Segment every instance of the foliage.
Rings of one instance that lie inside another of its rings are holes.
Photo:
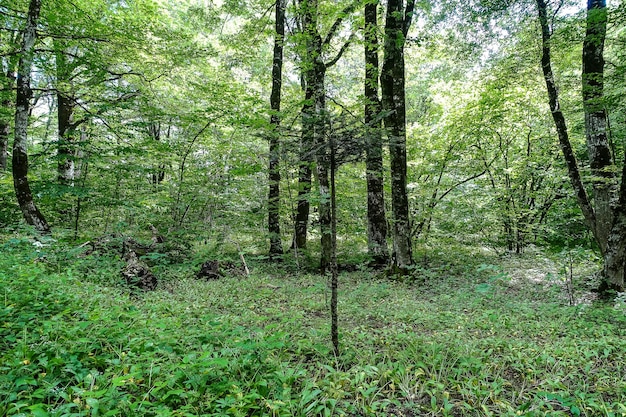
[[[599,258],[570,190],[543,94],[536,26],[525,2],[418,3],[412,31],[406,40],[408,180],[415,263],[404,278],[393,278],[368,268],[365,169],[362,160],[362,42],[355,2],[320,2],[319,24],[325,34],[339,14],[345,18],[335,40],[324,47],[333,56],[349,37],[353,42],[326,76],[330,133],[344,145],[358,148],[337,172],[338,246],[341,275],[339,305],[342,355],[334,358],[329,342],[328,283],[318,275],[319,215],[312,212],[309,248],[285,253],[280,264],[266,262],[267,130],[271,56],[271,1],[218,2],[130,0],[121,2],[53,0],[44,4],[35,64],[34,108],[29,129],[32,185],[37,201],[54,226],[52,238],[37,236],[21,225],[10,170],[0,173],[0,415],[41,416],[626,416],[625,365],[626,295],[619,293],[611,305],[592,303]],[[291,239],[297,187],[302,100],[301,76],[304,39],[295,6],[288,6],[281,130],[281,227],[284,243]],[[580,97],[580,49],[584,31],[582,15],[565,3],[557,16],[553,47],[563,110],[571,121],[573,150],[582,161],[586,153]],[[606,100],[616,161],[624,157],[624,5],[611,12],[607,48]],[[75,156],[79,174],[72,185],[58,183],[57,91],[72,97],[80,135]],[[125,240],[132,239],[147,250],[139,256],[160,279],[157,292],[131,292],[121,275]],[[26,2],[13,0],[0,5],[2,73],[10,69]],[[252,268],[250,277],[227,275],[211,282],[194,279],[200,265],[209,259],[238,263],[243,256]],[[9,78],[3,75],[1,122],[11,115]],[[313,206],[321,199],[316,191],[309,198]],[[58,72],[65,53],[67,73]],[[164,240],[156,245],[152,226]]]
[[[193,280],[191,269],[181,270],[158,291],[133,297],[112,283],[119,272],[102,266],[105,258],[83,258],[81,268],[57,255],[68,250],[62,244],[15,237],[4,240],[0,285],[3,296],[1,327],[0,415],[73,415],[248,416],[408,415],[457,416],[620,415],[626,412],[626,394],[621,383],[626,320],[622,306],[569,306],[544,288],[554,284],[548,280],[539,283],[518,275],[532,265],[512,264],[483,252],[471,266],[461,247],[432,248],[421,257],[421,269],[414,272],[423,278],[412,282],[393,282],[362,271],[341,275],[342,357],[329,359],[327,288],[318,276],[277,270],[257,261],[249,278],[229,277],[207,282]],[[99,284],[86,271],[100,273]],[[424,256],[446,250],[446,256]],[[525,261],[536,263],[536,253]]]

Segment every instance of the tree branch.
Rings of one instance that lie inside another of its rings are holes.
[[[355,36],[355,32],[352,32],[349,38],[342,46],[335,57],[330,61],[329,62],[324,64],[327,69],[335,65],[342,56],[347,49],[351,43]]]
[[[466,183],[482,176],[486,173],[488,173],[486,169],[481,172],[473,175],[465,179],[460,181],[452,186],[441,195],[437,198],[440,202],[445,196],[458,187]]]
[[[405,38],[407,37],[408,33],[409,30],[412,23],[412,19],[415,12],[415,0],[409,0],[406,6],[405,10],[403,26],[403,33]]]
[[[356,8],[357,4],[357,0],[352,2],[345,8],[344,8],[340,14],[340,16],[336,19],[323,41],[324,47],[330,43],[343,22],[346,16],[353,12]]]

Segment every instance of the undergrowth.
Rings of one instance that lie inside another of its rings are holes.
[[[341,357],[333,357],[329,341],[329,297],[326,280],[305,270],[256,261],[249,278],[227,277],[209,282],[194,280],[191,265],[159,265],[166,278],[157,291],[136,295],[124,289],[119,280],[119,264],[105,256],[85,257],[69,263],[58,254],[64,251],[53,243],[38,249],[30,240],[16,238],[3,242],[0,267],[0,416],[516,416],[626,416],[626,311],[618,299],[617,305],[570,305],[540,284],[511,278],[507,270],[485,255],[451,254],[422,255],[411,280],[395,281],[367,269],[341,275],[340,303]]]

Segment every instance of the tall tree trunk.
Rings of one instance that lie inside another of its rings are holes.
[[[560,144],[568,170],[570,181],[574,189],[578,203],[583,213],[586,224],[597,240],[596,223],[594,211],[581,178],[577,160],[573,149],[570,142],[566,121],[561,109],[559,101],[558,93],[551,65],[551,29],[548,22],[547,6],[545,0],[537,0],[539,18],[542,34],[542,52],[541,63],[547,90],[549,101],[549,105],[556,129]]]
[[[381,106],[378,94],[379,83],[378,79],[379,75],[377,7],[379,2],[375,0],[365,4],[365,81],[364,85],[365,101],[364,119],[366,127],[366,136],[367,140],[366,153],[367,209],[368,250],[376,265],[384,265],[388,263],[387,234],[387,224],[384,201],[383,174]]]
[[[587,21],[586,35],[583,46],[582,63],[582,87],[585,122],[586,139],[592,176],[594,208],[596,220],[596,236],[603,254],[607,248],[608,238],[612,224],[612,200],[616,197],[615,169],[607,133],[607,117],[604,105],[603,85],[604,63],[603,52],[606,33],[607,16],[605,0],[588,0]]]
[[[268,230],[270,241],[270,246],[269,255],[270,259],[281,256],[283,252],[280,227],[280,180],[281,180],[279,168],[280,152],[280,143],[279,138],[281,94],[282,80],[283,51],[285,19],[285,11],[284,0],[276,0],[275,21],[275,35],[273,56],[272,77],[272,88],[270,100],[271,110],[272,111],[270,123],[269,150],[269,182],[268,205]]]
[[[51,230],[45,219],[34,203],[28,180],[27,130],[30,106],[31,89],[30,84],[30,74],[34,51],[34,46],[36,39],[36,29],[42,0],[30,0],[26,26],[23,33],[21,52],[18,68],[15,122],[15,134],[13,150],[12,163],[14,186],[18,202],[24,217],[28,224],[32,225],[40,232],[47,233]]]
[[[402,0],[389,0],[387,5],[384,50],[384,58],[381,76],[382,96],[383,108],[386,114],[384,121],[389,140],[392,195],[393,226],[395,266],[403,271],[412,264],[412,248],[407,189],[406,124],[404,51],[405,40],[410,26],[414,3],[410,0],[405,10]]]
[[[587,144],[593,178],[594,204],[597,239],[604,256],[603,282],[600,290],[604,292],[625,290],[626,260],[626,164],[622,169],[621,185],[618,191],[615,175],[616,171],[607,130],[608,124],[604,100],[604,58],[603,53],[607,27],[607,12],[605,0],[587,0],[586,35],[583,45],[582,88],[585,117],[585,128]]]

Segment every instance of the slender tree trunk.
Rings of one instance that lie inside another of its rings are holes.
[[[331,211],[330,215],[331,221],[331,256],[330,260],[331,282],[331,339],[335,356],[338,357],[340,353],[339,347],[338,330],[338,276],[337,253],[337,231],[336,186],[335,176],[337,168],[336,153],[336,145],[332,134],[330,139],[330,182],[331,192],[330,196],[331,202]]]
[[[402,0],[389,0],[387,6],[385,32],[384,57],[381,78],[383,108],[387,114],[384,120],[389,140],[392,195],[394,249],[396,267],[402,271],[412,264],[412,248],[407,189],[406,123],[405,90],[404,45],[409,26],[414,3],[409,2],[405,11]]]
[[[367,142],[366,153],[366,174],[368,203],[367,208],[368,244],[368,250],[376,265],[384,265],[388,263],[387,234],[387,224],[384,201],[383,173],[382,134],[381,103],[378,94],[379,83],[378,79],[379,73],[377,7],[379,1],[375,0],[365,5],[365,79],[364,91],[366,100],[364,115]]]
[[[558,93],[551,65],[551,30],[549,26],[547,14],[547,6],[545,0],[537,0],[539,18],[542,34],[542,51],[541,64],[548,94],[550,108],[555,125],[560,144],[568,170],[570,181],[575,192],[578,203],[583,213],[586,224],[593,234],[597,242],[598,236],[596,229],[596,223],[595,214],[580,175],[580,172],[574,151],[571,145],[566,122],[560,106]]]
[[[31,89],[30,84],[30,74],[34,51],[34,46],[36,39],[36,29],[42,0],[31,0],[30,2],[26,26],[24,30],[21,51],[21,55],[18,68],[15,121],[15,136],[13,150],[12,163],[14,186],[18,202],[24,217],[28,224],[32,225],[40,232],[47,233],[51,230],[45,219],[34,203],[28,180],[27,130],[30,106]]]
[[[285,16],[285,11],[284,0],[276,0],[275,21],[275,36],[273,56],[272,77],[272,88],[270,102],[272,112],[270,121],[271,129],[269,141],[269,182],[268,205],[268,231],[270,239],[270,248],[269,253],[270,259],[281,256],[283,252],[280,227],[280,182],[281,178],[279,169],[280,151],[279,131],[280,123],[281,88],[282,84],[283,46],[284,38]]]

